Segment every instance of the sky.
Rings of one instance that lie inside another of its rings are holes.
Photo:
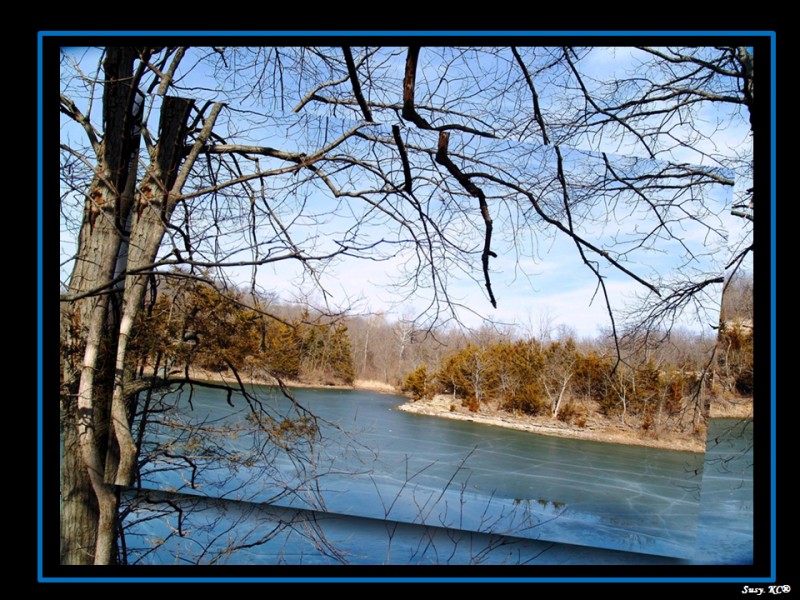
[[[458,310],[459,320],[468,327],[479,328],[488,319],[501,324],[515,324],[536,334],[545,321],[553,329],[563,325],[581,337],[594,337],[610,328],[608,311],[594,275],[580,260],[574,242],[564,234],[522,226],[517,232],[518,238],[531,237],[531,244],[526,244],[504,239],[503,223],[495,212],[495,232],[492,248],[499,256],[490,260],[490,273],[498,308],[492,307],[485,291],[479,256],[473,256],[470,273],[451,270],[449,291],[453,299],[464,307]],[[397,256],[381,262],[347,258],[323,271],[321,276],[332,308],[348,307],[353,302],[355,311],[380,312],[389,310],[396,315],[408,316],[423,313],[431,297],[423,290],[418,291],[415,298],[399,302],[392,284],[413,258],[408,251]],[[711,239],[704,224],[694,223],[683,231],[681,242],[690,246],[701,259],[693,268],[721,274],[726,238]],[[674,244],[662,239],[658,251],[634,253],[631,258],[635,272],[644,276],[659,274],[667,278],[680,261]],[[602,271],[613,308],[619,313],[646,290],[635,280],[605,267]],[[639,215],[620,211],[624,214],[601,225],[586,228],[592,241],[620,239],[644,228],[649,221]],[[291,297],[298,293],[296,264],[283,264],[262,270],[258,280],[264,288]],[[716,323],[716,305],[710,305],[704,314],[686,314],[683,324],[686,328],[711,332]],[[720,186],[717,196],[720,214],[730,205],[731,190]],[[721,218],[716,218],[716,227],[722,227]],[[708,250],[717,250],[713,254],[702,256]],[[379,229],[376,237],[387,234]]]
[[[534,241],[519,253],[519,245],[503,239],[510,229],[503,229],[500,203],[492,204],[497,224],[492,248],[499,256],[490,261],[490,270],[498,307],[492,309],[483,286],[479,255],[473,255],[467,274],[455,268],[447,272],[450,295],[462,307],[456,311],[460,323],[477,328],[487,319],[503,324],[513,323],[535,332],[545,321],[553,328],[563,324],[581,337],[593,337],[610,326],[607,310],[592,272],[579,260],[574,243],[564,235],[540,230],[526,222],[518,231],[520,237]],[[323,296],[295,262],[261,266],[255,278],[260,289],[287,300],[308,299],[320,303],[328,302],[331,310],[348,309],[353,312],[385,312],[404,318],[424,313],[431,299],[424,289],[400,301],[393,286],[399,273],[414,259],[407,249],[379,261],[344,258],[323,267],[318,276],[329,296]],[[251,101],[245,97],[237,108],[243,121],[236,122],[235,111],[225,125],[229,133],[237,129],[238,137],[291,150],[293,130],[314,122],[321,128],[326,112],[310,103],[307,116],[288,115],[265,129],[251,127]],[[673,159],[703,164],[709,151],[733,154],[748,142],[745,124],[719,129],[714,123],[733,118],[722,111],[703,115],[703,121],[714,133],[694,147],[676,149]],[[726,256],[719,239],[709,240],[704,222],[689,222],[682,232],[682,240],[696,248],[701,259],[690,267],[705,272],[721,272]],[[641,214],[621,209],[612,222],[603,224],[599,217],[583,231],[594,240],[618,240],[626,235],[638,235],[648,226]],[[656,272],[667,278],[681,260],[674,243],[664,239],[656,253],[635,253],[631,257],[637,272]],[[565,150],[567,169],[573,159],[576,169],[586,161],[596,160],[599,152],[609,152],[621,157],[637,150],[620,140],[577,140],[577,148],[592,153]],[[612,306],[621,313],[644,288],[630,278],[611,269],[602,269]],[[629,67],[632,59],[629,50],[605,51],[590,56],[593,75],[600,82],[615,77],[615,69]],[[62,283],[67,280],[74,248],[74,228],[69,225],[68,218],[79,218],[78,201],[62,210],[61,257]],[[505,141],[517,153],[507,168],[523,170],[554,159],[545,150]],[[734,190],[721,186],[713,192],[713,201],[721,207],[713,217],[715,227],[736,229],[740,225],[725,214]],[[218,94],[209,70],[199,62],[181,82],[183,86],[201,85],[210,99]],[[686,314],[683,326],[710,333],[716,307],[711,304],[706,314]],[[66,51],[87,73],[96,68],[99,52],[76,48]],[[319,244],[323,247],[342,231],[342,220],[332,218],[327,225],[318,227]],[[84,135],[73,123],[62,120],[62,140],[71,143]],[[397,234],[376,222],[366,234],[377,239]],[[245,284],[253,276],[248,268],[230,270],[233,279]],[[325,206],[330,197],[311,194],[306,201],[311,208]],[[395,61],[387,61],[386,72],[397,77],[402,76]],[[87,106],[88,87],[74,94]],[[92,117],[99,126],[98,101],[94,102]],[[355,122],[341,121],[333,127],[351,127]],[[545,104],[549,99],[546,86],[540,97]],[[444,66],[431,63],[426,67],[441,70]],[[449,226],[457,228],[460,222],[454,217]],[[420,73],[417,80],[425,80],[426,74]],[[705,246],[711,251],[703,256]]]

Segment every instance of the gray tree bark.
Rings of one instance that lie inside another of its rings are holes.
[[[137,84],[143,71],[144,59],[135,73],[133,68],[137,58],[147,58],[134,48],[109,48],[104,64],[104,137],[99,145],[95,175],[87,195],[77,257],[70,283],[70,297],[77,298],[62,314],[62,333],[69,357],[63,361],[63,434],[61,546],[61,564],[111,564],[115,558],[117,536],[118,486],[131,484],[136,462],[136,446],[129,426],[134,409],[125,393],[126,349],[143,298],[147,276],[141,273],[153,264],[178,195],[203,144],[207,141],[221,105],[214,106],[181,171],[186,134],[186,124],[192,101],[165,97],[160,117],[159,139],[144,177],[135,194],[139,145],[138,113],[141,106]],[[130,222],[131,231],[125,236],[122,228]],[[115,273],[124,278],[115,281]]]
[[[136,54],[133,48],[108,48],[104,64],[105,79],[103,96],[105,136],[97,149],[97,166],[86,199],[77,255],[69,289],[70,295],[80,297],[61,314],[70,324],[63,328],[70,357],[63,363],[63,453],[61,487],[61,563],[66,564],[90,564],[95,563],[98,525],[104,512],[104,522],[115,501],[113,491],[103,485],[103,467],[100,457],[105,454],[110,406],[108,391],[113,387],[113,362],[104,359],[115,345],[113,338],[107,335],[112,280],[121,242],[119,227],[121,193],[129,184],[130,155],[139,150],[131,135],[130,108],[134,102],[133,68]]]

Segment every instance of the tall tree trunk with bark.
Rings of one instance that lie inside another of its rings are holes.
[[[109,309],[114,291],[111,286],[122,238],[119,226],[121,217],[121,194],[135,178],[135,169],[130,173],[130,157],[138,151],[138,141],[131,136],[134,99],[133,70],[136,53],[133,48],[108,48],[104,63],[105,77],[103,99],[104,137],[94,145],[97,160],[94,177],[86,197],[78,250],[69,289],[70,297],[78,297],[61,315],[70,322],[63,329],[70,359],[63,362],[63,455],[61,483],[61,562],[65,564],[91,564],[95,562],[98,526],[102,513],[108,521],[108,513],[115,502],[113,490],[103,485],[103,466],[99,457],[104,456],[108,438],[109,392],[113,387],[113,362],[108,360],[109,352],[114,352],[113,323],[109,323],[109,313],[113,321],[116,311]]]
[[[136,461],[136,448],[129,425],[134,408],[125,392],[126,346],[144,296],[146,276],[141,273],[152,265],[181,189],[202,145],[207,141],[221,105],[214,105],[181,171],[177,170],[185,154],[186,126],[192,101],[165,97],[160,114],[158,143],[151,150],[151,162],[137,190],[136,183],[142,101],[138,87],[149,52],[132,48],[108,48],[104,64],[105,77],[103,98],[104,132],[102,141],[94,144],[97,159],[94,178],[87,194],[77,257],[68,292],[73,301],[62,313],[63,347],[67,349],[62,366],[63,454],[61,488],[61,564],[111,564],[115,559],[117,533],[118,485],[131,485]]]

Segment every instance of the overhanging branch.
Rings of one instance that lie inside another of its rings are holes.
[[[493,224],[484,192],[448,158],[449,133],[440,131],[438,147],[435,159],[437,163],[445,167],[456,179],[467,192],[478,199],[481,213],[485,226],[484,248],[482,254],[482,262],[485,284],[492,306],[497,309],[497,303],[492,289],[489,271],[489,257],[498,257],[490,248]]]
[[[532,78],[529,73],[526,66],[516,48],[512,46],[511,49],[515,59],[519,65],[528,86],[531,92],[534,112],[534,118],[540,127],[542,133],[543,141],[545,145],[549,144],[549,139],[547,134],[543,117],[540,108],[538,96]]]
[[[363,95],[350,47],[344,46],[342,48],[349,76],[355,97],[363,114],[365,121],[369,122],[373,122],[373,118],[369,107]]]

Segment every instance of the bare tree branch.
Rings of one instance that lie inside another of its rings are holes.
[[[356,67],[353,58],[350,47],[344,46],[342,48],[348,73],[352,86],[355,97],[362,111],[365,121],[369,122],[373,122],[372,115],[368,104],[364,98],[358,78]]]
[[[407,153],[401,135],[399,126],[393,124],[392,131],[403,166],[404,180],[404,184],[403,191],[410,194],[413,190],[413,181],[411,173],[411,168],[409,162]]]
[[[539,104],[539,99],[532,79],[522,58],[519,54],[516,48],[512,46],[511,49],[515,59],[520,67],[526,82],[531,92],[533,104],[534,118],[538,124],[542,134],[543,142],[545,145],[549,144],[549,140],[544,121]]]
[[[60,111],[68,116],[79,124],[84,130],[94,151],[96,156],[100,156],[101,152],[100,145],[97,137],[97,133],[87,117],[81,113],[81,112],[71,100],[62,93],[60,96]]]
[[[470,177],[464,174],[448,157],[449,133],[440,131],[438,149],[436,155],[436,162],[444,166],[457,180],[468,193],[478,199],[481,213],[485,227],[484,245],[482,255],[482,262],[485,286],[489,295],[490,301],[493,307],[497,309],[497,303],[492,290],[489,268],[489,257],[498,257],[491,249],[491,241],[493,225],[485,195],[481,189],[471,181]]]

